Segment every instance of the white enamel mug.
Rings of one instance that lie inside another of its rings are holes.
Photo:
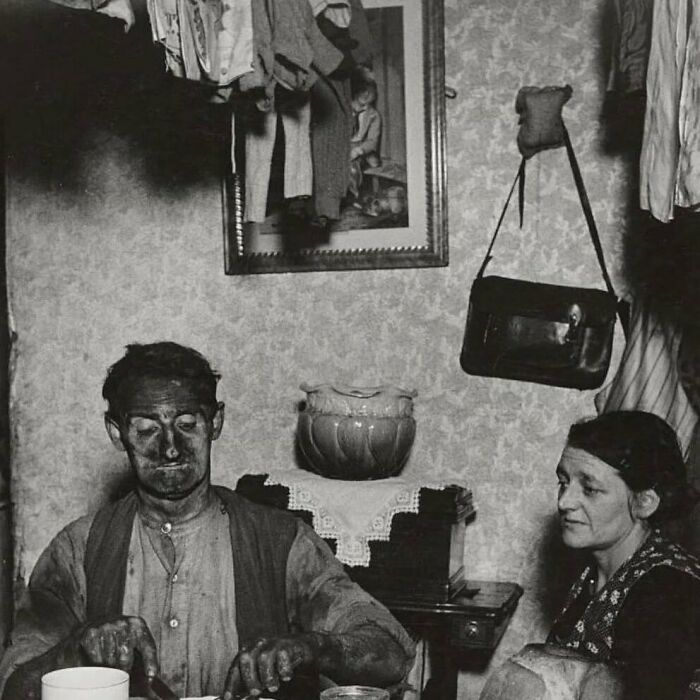
[[[129,674],[121,670],[103,667],[75,667],[53,671],[42,676],[42,700],[129,700]]]

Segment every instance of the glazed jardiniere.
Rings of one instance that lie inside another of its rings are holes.
[[[364,388],[338,384],[311,385],[304,383],[300,388],[307,393],[306,403],[298,418],[297,434],[299,446],[311,470],[325,477],[349,480],[369,480],[395,476],[401,471],[410,451],[415,435],[415,421],[413,417],[413,402],[416,392],[391,385]]]

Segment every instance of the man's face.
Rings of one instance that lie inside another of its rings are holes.
[[[107,429],[114,444],[127,452],[140,488],[159,498],[174,500],[184,498],[203,482],[209,480],[211,442],[219,436],[223,421],[223,404],[215,409],[202,405],[201,394],[191,380],[175,378],[145,378],[130,391],[123,404],[119,423],[107,418]]]
[[[610,548],[623,539],[633,527],[632,504],[633,494],[615,469],[602,460],[583,450],[567,446],[564,450],[557,471],[559,486],[558,505],[563,541],[569,547],[600,551]]]

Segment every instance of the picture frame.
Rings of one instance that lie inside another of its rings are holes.
[[[298,198],[312,214],[306,217],[289,214],[289,200],[281,196],[282,185],[271,175],[263,220],[251,221],[245,194],[247,184],[245,168],[240,169],[237,155],[229,163],[222,181],[225,271],[229,275],[270,273],[447,266],[448,260],[445,142],[444,24],[444,0],[362,0],[370,31],[378,50],[368,79],[375,84],[373,105],[381,117],[381,140],[375,159],[350,160],[352,186],[341,202],[339,219],[313,220],[314,196]],[[247,135],[237,129],[234,143],[239,150]],[[351,138],[360,132],[356,115]],[[353,110],[356,114],[357,92],[353,87]],[[278,204],[269,203],[276,196]],[[358,181],[352,179],[359,170]]]

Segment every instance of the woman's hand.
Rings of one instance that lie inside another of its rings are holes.
[[[227,677],[223,695],[224,700],[229,700],[236,696],[259,695],[266,689],[272,693],[279,689],[281,682],[290,681],[297,667],[314,665],[317,660],[317,644],[314,634],[299,634],[268,639],[264,638],[260,639],[251,647],[241,649],[231,664]]]

